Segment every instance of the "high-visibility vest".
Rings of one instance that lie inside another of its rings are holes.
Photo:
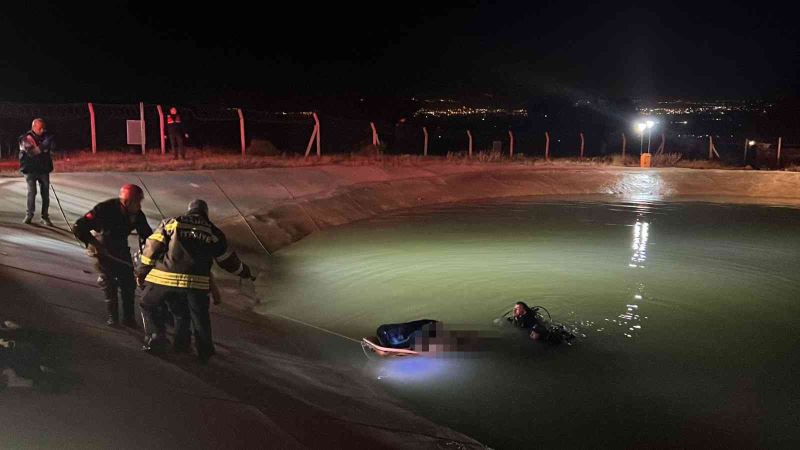
[[[167,119],[167,124],[170,125],[175,124],[179,124],[181,123],[181,119],[179,114],[168,114]]]

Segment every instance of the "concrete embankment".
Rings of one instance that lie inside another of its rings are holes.
[[[800,201],[800,173],[716,170],[670,169],[639,169],[604,167],[433,164],[425,167],[331,166],[178,172],[118,173],[77,173],[53,174],[52,181],[66,199],[63,205],[69,220],[73,220],[99,200],[113,196],[121,184],[129,182],[146,185],[151,196],[145,206],[150,219],[181,214],[189,200],[199,197],[207,199],[212,209],[212,218],[229,231],[233,242],[263,253],[238,213],[244,214],[266,248],[273,252],[317,230],[378,216],[391,211],[434,204],[508,197],[572,195],[606,195],[625,201],[663,201],[687,199],[741,203],[782,204],[797,205]],[[20,208],[24,199],[24,184],[20,180],[7,188],[19,191]]]

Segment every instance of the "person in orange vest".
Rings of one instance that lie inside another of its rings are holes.
[[[171,150],[173,153],[175,159],[181,158],[185,159],[184,138],[189,136],[187,135],[184,130],[181,117],[177,110],[175,106],[171,107],[167,116],[167,129]]]

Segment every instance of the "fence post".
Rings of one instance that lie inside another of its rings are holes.
[[[470,159],[472,158],[473,148],[473,139],[472,134],[470,130],[467,130],[467,134],[469,139],[469,142],[468,155]]]
[[[584,134],[583,132],[580,132],[581,145],[580,148],[580,159],[583,159],[584,157],[584,147],[585,143]]]
[[[315,121],[315,126],[317,131],[316,134],[316,146],[317,158],[321,157],[321,126],[316,112],[314,112],[313,117]]]
[[[713,138],[710,134],[709,137],[709,160],[713,160],[713,155],[717,155],[717,159],[721,159],[713,143]]]
[[[240,125],[240,129],[241,151],[242,159],[245,159],[246,153],[246,144],[245,125],[244,116],[241,108],[236,108],[239,118]]]
[[[146,155],[146,142],[145,125],[144,106],[143,102],[139,102],[140,110],[140,124],[141,142],[141,146],[142,156]]]
[[[370,126],[372,131],[372,145],[376,146],[377,147],[380,143],[378,133],[375,125],[374,122],[370,122]]]
[[[159,116],[160,134],[159,138],[160,142],[160,147],[162,156],[165,155],[165,130],[163,110],[161,105],[156,105]]]
[[[777,156],[777,168],[780,168],[781,160],[782,141],[782,137],[779,137],[778,139]]]
[[[550,144],[550,137],[549,132],[545,132],[546,143],[545,150],[545,155],[546,161],[550,162],[550,148],[549,150]]]
[[[96,154],[97,150],[96,141],[96,129],[95,114],[93,104],[89,101],[88,106],[90,117],[91,138],[91,142],[92,154]]]
[[[709,137],[709,150],[708,159],[711,160],[713,159],[713,138],[710,134]]]
[[[622,153],[623,165],[624,163],[626,152],[626,137],[624,132],[620,134],[622,134]]]
[[[428,146],[429,136],[428,131],[426,127],[421,127],[423,128],[424,138],[424,142],[423,155],[426,156],[428,155]]]
[[[508,132],[510,140],[509,159],[513,158],[514,150],[514,136],[512,131],[510,129]]]
[[[318,131],[318,125],[316,122],[316,117],[315,119],[315,124],[312,131],[307,147],[304,157],[306,158],[309,156],[312,146],[314,143],[316,139]]]

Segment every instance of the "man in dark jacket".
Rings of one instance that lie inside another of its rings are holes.
[[[19,138],[19,154],[20,170],[25,176],[28,188],[27,199],[27,212],[23,223],[31,224],[35,210],[35,201],[37,193],[37,182],[41,193],[41,224],[48,226],[53,225],[49,217],[49,175],[53,170],[53,165],[51,153],[55,148],[55,142],[52,135],[46,132],[44,119],[37,118],[32,121],[31,130]]]
[[[210,271],[214,260],[223,269],[245,279],[252,279],[251,271],[228,245],[225,235],[208,219],[208,207],[205,201],[198,199],[191,202],[185,215],[164,220],[146,242],[136,274],[136,282],[145,289],[140,304],[145,325],[145,351],[162,351],[167,342],[160,306],[165,301],[175,317],[175,335],[174,350],[181,352],[188,351],[191,338],[190,327],[194,329],[195,345],[200,361],[205,364],[214,352],[209,311],[209,290],[212,289]]]
[[[98,282],[104,293],[108,314],[107,325],[116,326],[119,320],[118,307],[118,290],[121,294],[123,313],[123,325],[136,329],[134,302],[136,286],[130,249],[128,243],[128,237],[133,230],[137,230],[141,250],[147,237],[153,233],[140,207],[144,197],[142,189],[138,185],[128,184],[120,188],[119,198],[110,199],[98,204],[89,212],[76,221],[73,229],[75,236],[87,246],[89,255],[96,258],[95,267],[99,274]]]

